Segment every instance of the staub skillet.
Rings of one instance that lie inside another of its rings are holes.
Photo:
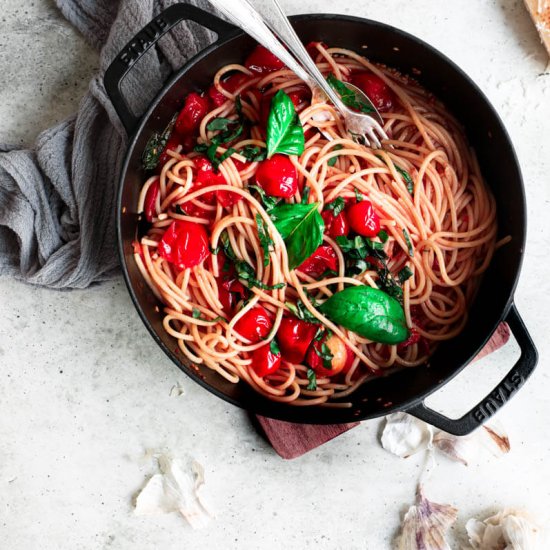
[[[512,241],[497,252],[486,274],[464,330],[458,337],[440,346],[427,366],[402,370],[375,379],[353,394],[353,407],[345,409],[291,406],[273,402],[254,392],[244,384],[233,385],[207,369],[191,365],[175,352],[174,341],[164,332],[157,301],[144,283],[133,259],[132,241],[136,238],[139,223],[136,207],[144,176],[140,156],[151,133],[164,129],[188,92],[207,88],[218,68],[229,63],[241,62],[254,45],[253,40],[235,27],[204,11],[186,4],[177,4],[164,11],[135,36],[115,59],[105,74],[106,89],[130,137],[120,179],[117,209],[117,221],[120,258],[128,289],[141,318],[156,342],[181,370],[217,396],[255,413],[285,421],[320,424],[348,422],[373,418],[394,411],[405,411],[451,433],[460,435],[469,433],[490,417],[519,389],[536,366],[537,351],[512,301],[521,266],[525,240],[526,214],[523,184],[516,156],[506,131],[496,112],[474,82],[451,61],[421,40],[387,25],[360,18],[324,14],[293,17],[292,22],[304,43],[315,40],[361,52],[367,51],[371,60],[384,63],[407,74],[415,74],[421,83],[443,101],[465,128],[469,139],[477,153],[485,179],[496,197],[500,233],[512,235]],[[140,57],[178,22],[192,21],[217,33],[219,40],[196,55],[169,80],[141,118],[136,118],[130,111],[120,89],[121,82]],[[488,396],[459,419],[450,419],[424,405],[424,399],[455,376],[483,347],[501,321],[507,321],[521,349],[521,356],[506,376]]]

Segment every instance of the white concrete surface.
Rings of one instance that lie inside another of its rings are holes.
[[[246,414],[221,401],[191,382],[159,351],[143,327],[120,280],[81,292],[52,292],[1,279],[0,290],[0,548],[8,550],[99,549],[175,550],[185,548],[294,548],[383,550],[390,547],[403,513],[412,501],[422,461],[418,456],[404,461],[385,453],[376,442],[381,421],[368,422],[296,461],[283,462],[250,426]],[[466,467],[441,459],[427,487],[428,497],[459,507],[459,520],[453,531],[452,548],[460,548],[466,519],[506,506],[525,506],[547,518],[550,501],[550,446],[547,427],[550,410],[547,363],[550,353],[547,318],[550,310],[549,281],[550,75],[546,70],[547,58],[520,0],[414,0],[341,0],[336,3],[325,0],[284,1],[288,12],[340,12],[382,20],[420,36],[454,59],[479,83],[500,112],[517,147],[527,186],[529,223],[528,247],[516,302],[540,350],[540,365],[534,377],[498,416],[509,430],[513,450],[506,457]],[[0,141],[31,144],[38,132],[74,111],[98,58],[59,16],[50,0],[2,0],[0,18]],[[207,494],[218,516],[205,531],[193,531],[178,517],[136,518],[132,513],[131,498],[154,469],[139,460],[146,448],[164,447],[199,458],[206,468]],[[462,411],[491,387],[517,356],[516,346],[511,345],[468,370],[432,401],[446,411]],[[185,396],[169,397],[171,387],[178,382],[185,387]]]

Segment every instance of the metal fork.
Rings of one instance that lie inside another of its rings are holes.
[[[338,94],[325,79],[307,52],[280,6],[276,0],[263,0],[264,16],[260,15],[247,0],[208,0],[224,15],[276,56],[315,92],[318,89],[322,90],[342,115],[347,130],[354,140],[375,148],[381,148],[381,140],[389,139],[382,127],[382,118],[366,94],[351,84],[346,83],[347,87],[356,94],[356,99],[372,107],[373,112],[369,114],[354,111],[345,105]]]

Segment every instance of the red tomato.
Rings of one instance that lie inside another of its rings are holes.
[[[296,193],[298,186],[298,175],[295,167],[287,156],[280,154],[274,154],[271,158],[260,162],[256,174],[256,181],[264,190],[268,195],[277,197],[290,198]]]
[[[247,81],[251,77],[242,73],[237,73],[232,75],[225,80],[221,82],[222,88],[228,92],[233,93]],[[208,91],[208,95],[215,108],[219,107],[229,99],[221,93],[213,84]]]
[[[252,71],[259,74],[264,74],[279,70],[285,67],[284,63],[272,53],[263,46],[258,45],[245,60],[245,67]]]
[[[231,313],[236,305],[238,295],[243,299],[245,295],[245,288],[235,277],[225,280],[221,277],[217,279],[218,289],[218,296],[222,305],[223,310],[227,313]]]
[[[199,264],[207,258],[210,253],[209,246],[208,236],[203,225],[191,222],[176,220],[168,227],[158,245],[158,251],[159,255],[180,269],[192,267]]]
[[[337,335],[332,335],[327,339],[326,337],[320,340],[314,341],[307,353],[306,360],[310,367],[320,376],[334,376],[342,372],[347,362],[348,351],[345,344]],[[323,353],[323,343],[326,344],[326,348],[332,357],[330,361],[330,368],[323,366],[324,359],[316,352]]]
[[[273,353],[270,344],[267,344],[253,351],[251,356],[252,362],[252,368],[259,377],[264,377],[274,373],[281,367],[281,352]]]
[[[320,245],[315,252],[298,267],[298,271],[302,272],[315,278],[319,277],[328,270],[337,271],[338,269],[338,258],[333,248],[329,245]]]
[[[255,306],[244,315],[244,316],[239,319],[235,325],[235,330],[243,337],[253,343],[256,343],[265,338],[269,333],[273,325],[273,322],[265,308],[261,306]]]
[[[152,218],[156,215],[156,207],[155,209],[156,200],[160,191],[160,186],[159,181],[157,178],[149,187],[146,194],[144,204],[144,211],[147,221],[152,222]]]
[[[368,72],[359,72],[352,75],[351,82],[362,90],[369,98],[377,109],[381,112],[385,112],[391,110],[394,105],[394,94],[382,79],[376,75]]]
[[[282,318],[277,334],[277,338],[282,355],[285,360],[294,364],[299,364],[303,362],[308,348],[312,341],[318,329],[318,325],[305,322],[294,317]]]
[[[185,100],[184,105],[176,120],[175,127],[177,132],[184,135],[193,134],[198,128],[201,121],[208,112],[209,110],[208,99],[194,92],[188,94]]]
[[[214,172],[213,166],[209,159],[202,155],[195,158],[194,161],[197,171],[194,183],[200,187],[210,187],[216,185],[227,185],[227,181],[220,171]],[[243,199],[239,194],[228,191],[217,191],[215,195],[219,202],[224,207],[229,207]],[[201,197],[206,203],[211,204],[214,198],[214,194],[208,193]]]
[[[325,226],[325,231],[329,236],[333,237],[343,236],[348,234],[350,229],[348,220],[345,211],[341,211],[336,217],[332,210],[326,210],[321,213]]]
[[[346,209],[346,213],[351,229],[360,235],[371,237],[376,236],[380,230],[380,220],[373,207],[372,203],[369,200],[365,199],[354,204]]]
[[[311,93],[310,89],[306,86],[300,86],[300,88],[288,94],[294,106],[296,111],[299,112],[304,109],[307,103],[311,101]]]

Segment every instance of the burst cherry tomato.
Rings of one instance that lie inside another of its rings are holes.
[[[337,335],[332,335],[328,338],[324,338],[313,342],[308,351],[306,356],[306,360],[310,367],[320,376],[334,376],[342,372],[347,363],[348,353],[346,345]],[[325,353],[332,357],[328,360],[322,358],[320,354]]]
[[[329,245],[320,245],[315,252],[300,265],[297,270],[314,278],[318,278],[319,277],[328,270],[334,271],[338,271],[338,258],[333,248]]]
[[[368,237],[374,237],[380,232],[380,221],[379,217],[374,210],[372,203],[368,200],[364,199],[346,209],[346,213],[351,229],[360,235]]]
[[[252,77],[243,73],[237,73],[230,76],[225,80],[221,82],[221,87],[229,93],[233,93],[247,81]],[[215,107],[219,107],[229,99],[221,93],[213,84],[208,91],[208,95],[214,106]]]
[[[311,99],[311,93],[310,89],[306,86],[300,86],[297,90],[293,91],[288,94],[297,112],[303,110],[306,105]]]
[[[252,71],[259,74],[266,74],[284,68],[284,63],[272,53],[263,46],[258,45],[247,58],[245,62],[245,66]]]
[[[277,334],[277,338],[282,356],[287,361],[294,364],[299,364],[303,362],[307,351],[318,329],[318,325],[306,322],[293,317],[282,318]]]
[[[265,308],[261,306],[255,306],[239,319],[235,325],[235,330],[243,337],[253,343],[257,343],[268,335],[273,325],[273,322]]]
[[[194,92],[188,94],[185,100],[184,105],[176,120],[175,127],[177,132],[183,135],[193,134],[198,128],[201,121],[208,112],[209,108],[208,99]]]
[[[377,109],[381,112],[385,112],[391,110],[394,104],[394,94],[382,79],[373,73],[365,72],[359,72],[352,75],[351,82],[362,90],[369,98]]]
[[[167,229],[158,245],[158,251],[159,255],[180,269],[192,267],[201,263],[210,254],[208,236],[203,225],[191,222],[176,220]]]
[[[267,344],[253,351],[251,355],[252,363],[252,368],[259,377],[264,377],[274,373],[281,367],[281,353],[277,350],[277,346],[272,344]]]
[[[268,195],[285,198],[290,198],[296,193],[298,185],[298,175],[295,167],[287,156],[280,154],[275,154],[269,159],[264,160],[260,163],[256,172],[256,181],[264,190]]]
[[[332,210],[326,210],[321,213],[325,226],[325,231],[328,235],[332,237],[345,236],[349,233],[350,228],[348,219],[345,211],[341,211],[336,217]]]
[[[144,211],[147,221],[152,222],[152,218],[156,215],[156,210],[155,206],[156,204],[156,200],[160,190],[160,186],[158,178],[149,186],[146,194],[144,204]]]
[[[195,158],[194,161],[197,171],[195,178],[195,184],[201,187],[210,187],[216,185],[227,185],[227,181],[220,171],[214,172],[213,166],[209,159],[201,155]],[[229,207],[243,199],[236,193],[228,191],[218,191],[214,193],[222,207]],[[214,194],[208,193],[200,197],[209,204],[213,203]]]

